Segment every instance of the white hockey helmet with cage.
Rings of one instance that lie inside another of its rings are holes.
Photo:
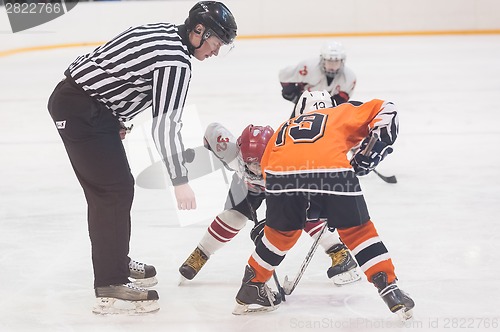
[[[346,52],[342,44],[338,42],[332,41],[322,46],[320,53],[321,63],[321,67],[325,74],[332,77],[338,73],[343,69],[346,58]]]
[[[321,109],[330,108],[335,106],[329,93],[325,90],[321,91],[304,91],[300,97],[296,105],[294,110],[293,117],[294,117]]]

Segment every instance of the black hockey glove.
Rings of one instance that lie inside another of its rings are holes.
[[[304,90],[304,84],[302,83],[281,83],[282,85],[282,94],[283,98],[290,101],[295,104]]]
[[[263,236],[264,232],[264,227],[266,223],[266,219],[263,219],[263,220],[256,222],[250,233],[250,236],[253,242],[254,242],[256,246],[257,244]]]
[[[342,91],[339,92],[339,93],[332,96],[332,101],[334,101],[333,105],[334,104],[336,106],[346,102],[349,100],[349,96],[346,92]]]
[[[386,143],[377,139],[374,144],[370,151],[366,151],[371,137],[366,137],[363,141],[359,150],[350,161],[351,165],[354,169],[356,175],[361,176],[366,175],[372,171],[387,155],[393,152],[393,148]]]

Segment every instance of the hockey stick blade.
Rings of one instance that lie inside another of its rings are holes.
[[[279,293],[281,296],[283,302],[287,301],[285,296],[286,294],[283,288],[280,283],[276,273],[277,272],[273,271],[273,277],[277,288]]]
[[[290,295],[293,290],[293,282],[288,280],[288,276],[285,276],[285,277],[282,288],[283,288],[283,290],[286,295]]]
[[[380,178],[385,182],[388,183],[393,184],[397,183],[397,179],[395,175],[389,176],[385,176],[380,173],[374,169],[373,172]]]

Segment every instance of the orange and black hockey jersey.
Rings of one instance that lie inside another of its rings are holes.
[[[276,178],[282,184],[283,177],[288,177],[287,190],[269,190],[270,191],[297,191],[304,181],[297,182],[297,179],[309,176],[309,180],[314,173],[317,178],[324,178],[326,174],[345,172],[353,173],[348,176],[354,176],[347,154],[354,147],[372,132],[376,133],[380,139],[388,144],[392,144],[396,139],[398,131],[398,121],[397,112],[394,104],[381,100],[375,99],[357,106],[350,103],[345,103],[333,108],[319,110],[301,115],[291,119],[281,125],[275,133],[268,144],[261,163],[263,172],[270,183],[265,187],[269,189],[276,184]],[[303,191],[316,191],[310,188]],[[320,188],[317,192],[323,192]]]

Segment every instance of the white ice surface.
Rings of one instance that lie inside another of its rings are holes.
[[[46,107],[47,99],[69,62],[89,48],[77,48],[25,53],[0,58],[0,175],[0,331],[301,331],[318,330],[359,331],[364,329],[391,330],[448,330],[475,327],[490,331],[500,325],[500,283],[498,257],[500,250],[500,153],[499,105],[500,89],[500,35],[470,36],[338,38],[348,50],[347,65],[354,69],[359,80],[353,99],[366,100],[374,98],[392,100],[399,109],[401,130],[394,152],[379,168],[382,174],[397,176],[399,182],[394,185],[384,183],[373,174],[361,179],[372,218],[393,259],[401,288],[410,293],[416,302],[415,321],[402,328],[366,280],[341,288],[336,287],[325,277],[329,259],[319,249],[296,290],[276,312],[238,318],[231,314],[246,262],[252,250],[248,225],[233,241],[211,258],[196,279],[179,288],[177,269],[199,241],[210,219],[182,227],[179,222],[169,190],[137,189],[132,214],[131,257],[157,266],[161,310],[156,314],[134,317],[125,316],[101,317],[90,313],[94,300],[85,200]],[[228,57],[195,62],[188,104],[199,112],[197,118],[202,127],[213,121],[224,123],[236,136],[248,123],[278,126],[290,113],[292,105],[281,98],[277,73],[280,68],[316,54],[324,39],[284,39],[280,40],[242,40]],[[151,165],[147,150],[149,131],[147,113],[133,121],[137,125],[125,141],[134,175]],[[293,276],[312,242],[304,236],[277,270],[281,280],[286,274]],[[222,194],[198,197],[199,201],[221,209],[225,198],[221,180]],[[186,146],[200,146],[199,132],[185,130]]]

